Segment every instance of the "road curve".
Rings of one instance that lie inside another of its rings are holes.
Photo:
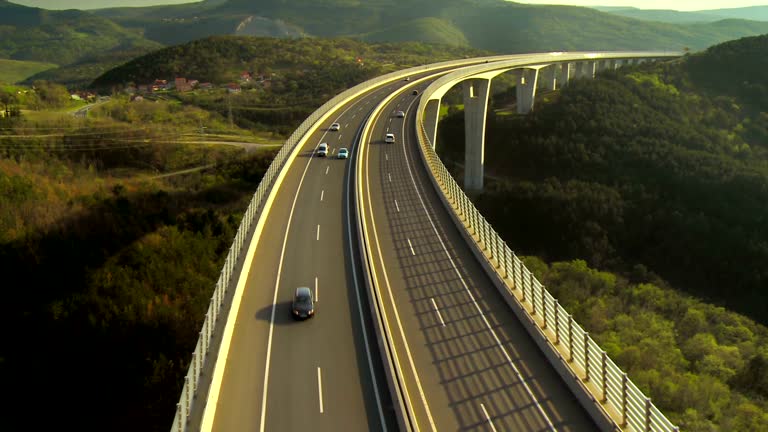
[[[393,99],[376,118],[363,159],[363,203],[371,244],[376,285],[387,303],[385,309],[391,324],[409,396],[420,430],[527,430],[593,431],[598,429],[508,307],[454,225],[430,181],[419,155],[414,128],[417,98],[407,89]],[[396,144],[384,144],[385,133],[395,133]],[[406,118],[398,118],[393,114],[399,110],[406,111]]]
[[[354,151],[357,133],[371,109],[381,99],[405,83],[396,82],[367,93],[338,108],[324,125],[311,135],[290,167],[269,213],[250,268],[242,301],[236,322],[216,409],[213,431],[396,430],[396,422],[370,320],[367,298],[359,271],[357,243],[350,238],[348,203],[351,159],[342,160],[335,157],[342,146]],[[290,301],[297,286],[309,286],[317,295],[316,316],[304,322],[296,322],[290,315]],[[330,149],[329,158],[314,157],[315,147],[326,141]],[[327,129],[331,122],[341,123],[341,130],[333,132]]]

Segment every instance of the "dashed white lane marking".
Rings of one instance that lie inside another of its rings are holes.
[[[486,409],[482,403],[480,405],[486,419],[490,427],[493,432],[497,432],[497,431]]]
[[[494,339],[498,347],[520,381],[531,400],[535,405],[537,409],[544,419],[551,431],[557,431],[554,425],[541,404],[536,397],[522,375],[519,369],[515,364],[485,315],[482,309],[477,302],[473,294],[448,251],[444,241],[440,236],[434,222],[427,209],[423,198],[415,179],[408,154],[405,150],[405,140],[403,140],[403,147],[405,159],[405,164],[412,181],[412,184],[419,200],[427,220],[430,224],[434,233],[440,244],[444,253],[475,308],[479,314],[489,332]],[[405,125],[403,125],[403,134],[405,134]]]
[[[407,239],[409,245],[410,251],[411,249],[412,255],[416,256],[415,255],[415,252],[410,239]]]
[[[400,213],[400,210],[397,200],[394,200],[395,205],[398,213],[399,211]]]
[[[320,201],[322,202],[324,197],[324,190],[321,191]]]
[[[389,160],[388,155],[389,154],[385,153],[385,159],[388,161]]]
[[[392,181],[391,173],[388,173],[388,176],[389,182],[393,182]]]
[[[317,240],[319,241],[320,227],[319,223],[317,226],[316,239]]]
[[[345,126],[346,129],[349,125],[349,123],[346,123]]]
[[[445,323],[442,317],[434,298],[430,298],[431,302],[436,313],[440,322],[441,322],[442,326],[445,327]]]
[[[327,166],[326,168],[325,175],[327,175],[329,171],[329,168],[331,167]]]
[[[322,383],[322,379],[321,368],[317,366],[318,391],[319,403],[319,409],[320,413],[324,412],[323,400]]]
[[[341,140],[342,139],[342,135],[341,134],[338,136],[338,140]]]
[[[352,118],[355,118],[356,116],[356,114],[354,114],[353,113]]]

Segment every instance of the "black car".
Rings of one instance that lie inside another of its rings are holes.
[[[419,91],[417,90],[413,90],[412,93],[414,95],[418,95],[419,93]]]
[[[312,317],[314,314],[314,301],[312,291],[307,287],[298,287],[295,292],[291,307],[291,314],[296,319],[306,319]]]

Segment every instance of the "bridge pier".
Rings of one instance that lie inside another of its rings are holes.
[[[561,88],[567,86],[571,78],[571,67],[572,63],[566,62],[559,66],[559,72],[560,76],[558,81]],[[559,65],[555,65],[556,69]]]
[[[580,78],[593,79],[595,75],[596,64],[595,61],[584,61],[576,63],[576,78]]]
[[[533,109],[537,84],[538,74],[538,69],[522,69],[521,74],[518,80],[516,88],[517,102],[517,114],[527,114]]]
[[[484,149],[485,127],[491,78],[470,78],[462,83],[463,89],[465,128],[465,158],[464,187],[465,191],[478,191],[483,189],[484,163]]]
[[[427,137],[430,141],[433,151],[436,147],[436,139],[439,119],[439,115],[441,102],[441,98],[437,98],[433,99],[429,99],[426,105],[424,116],[424,125]]]
[[[558,80],[557,75],[558,69],[558,65],[553,65],[545,67],[541,71],[541,78],[540,82],[543,89],[551,91],[557,90],[558,86]]]

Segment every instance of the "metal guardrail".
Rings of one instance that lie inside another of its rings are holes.
[[[262,208],[266,198],[271,192],[276,179],[288,160],[290,155],[315,123],[335,108],[349,99],[384,83],[394,81],[416,73],[454,66],[461,66],[475,63],[507,60],[520,55],[503,55],[448,61],[415,67],[386,74],[360,84],[339,94],[324,104],[310,115],[294,132],[286,141],[264,175],[246,210],[234,240],[230,248],[221,273],[214,290],[186,376],[170,432],[186,432],[188,424],[187,420],[193,409],[203,409],[194,405],[203,369],[208,361],[216,360],[210,358],[210,347],[216,333],[220,329],[219,317],[228,313],[222,309],[226,306],[224,300],[230,287],[236,284],[239,274],[236,269],[251,231],[262,215]]]
[[[573,373],[583,381],[595,400],[607,411],[618,413],[617,426],[626,430],[654,432],[669,432],[680,431],[664,415],[608,356],[589,335],[558,302],[525,266],[477,209],[448,171],[433,148],[426,131],[423,119],[423,104],[420,104],[417,116],[417,134],[423,160],[454,214],[477,244],[511,295],[515,297],[556,351],[559,346],[567,355],[565,360]],[[450,82],[450,77],[440,78]],[[565,61],[553,59],[553,63]],[[425,92],[422,98],[430,96]]]

